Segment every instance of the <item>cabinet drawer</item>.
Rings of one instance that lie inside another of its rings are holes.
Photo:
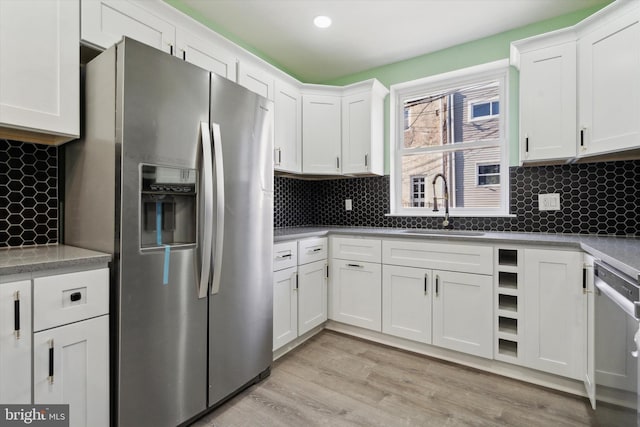
[[[36,278],[34,280],[34,332],[90,318],[109,313],[109,276],[107,268]]]
[[[325,260],[327,257],[327,237],[322,237],[320,238],[315,238],[300,240],[298,243],[298,264],[301,265],[317,261]]]
[[[275,244],[273,254],[274,257],[273,262],[273,271],[277,271],[288,268],[297,266],[297,241],[290,241]]]
[[[359,261],[379,263],[381,262],[381,239],[373,239],[350,237],[331,237],[330,249],[332,258],[337,258],[341,259]]]
[[[436,242],[402,240],[385,240],[382,245],[382,258],[384,264],[453,271],[493,275],[493,246],[482,246]]]

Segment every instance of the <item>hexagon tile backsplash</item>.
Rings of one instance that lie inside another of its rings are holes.
[[[23,246],[54,243],[58,242],[58,208],[57,147],[4,140],[0,140],[0,210],[0,247],[13,246]]]
[[[454,228],[466,230],[537,232],[587,234],[633,235],[640,236],[640,161],[621,161],[615,162],[547,166],[510,167],[510,213],[516,217],[453,217],[452,221]],[[275,176],[274,227],[291,227],[307,225],[326,225],[368,227],[441,228],[442,218],[430,217],[388,217],[384,215],[389,212],[390,182],[389,176],[323,180],[319,181],[304,180]],[[561,211],[538,211],[537,194],[560,192]],[[344,199],[353,199],[353,210],[349,212],[344,209]]]

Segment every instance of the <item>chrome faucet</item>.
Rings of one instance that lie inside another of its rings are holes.
[[[445,203],[445,217],[442,223],[444,228],[448,228],[450,223],[449,222],[449,192],[446,177],[441,173],[437,173],[432,182],[433,188],[433,212],[439,212],[437,201],[436,193],[436,189],[435,185],[438,178],[441,177],[443,181],[444,185],[444,193],[443,195]]]

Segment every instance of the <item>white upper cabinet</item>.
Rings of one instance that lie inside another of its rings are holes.
[[[522,163],[546,160],[564,160],[576,157],[576,43],[572,32],[566,36],[572,40],[541,48],[534,43],[517,45],[520,50],[520,158]]]
[[[264,68],[248,64],[245,62],[238,63],[238,75],[237,82],[248,89],[266,98],[272,100],[274,99],[274,88],[275,78],[269,71]]]
[[[580,36],[578,46],[579,68],[579,120],[578,124],[580,133],[579,155],[586,156],[615,152],[640,147],[640,3],[636,1],[623,3],[618,2],[620,7],[609,11],[604,8],[601,15],[594,15]]]
[[[0,2],[0,129],[2,137],[34,142],[57,144],[77,138],[79,134],[79,60],[78,43],[80,10],[78,1],[58,0],[42,1],[22,0]]]
[[[341,97],[337,95],[303,94],[303,124],[302,129],[303,159],[303,174],[331,174],[335,175],[341,173]]]
[[[82,0],[81,9],[81,39],[86,43],[105,49],[120,41],[123,36],[127,36],[141,42],[171,54],[175,52],[175,26],[131,2],[126,0]]]
[[[228,50],[205,38],[196,35],[182,28],[176,28],[176,44],[177,48],[176,52],[177,56],[188,62],[189,62],[209,71],[213,72],[230,80],[235,81],[236,77],[236,66],[237,62],[234,54]]]
[[[369,80],[345,88],[342,100],[342,174],[369,174],[384,175],[384,99],[389,92],[378,80]]]
[[[302,99],[299,87],[287,83],[280,79],[275,79],[274,120],[274,130],[275,134],[274,145],[274,166],[276,170],[294,173],[298,173],[302,172]]]

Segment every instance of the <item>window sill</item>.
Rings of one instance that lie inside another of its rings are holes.
[[[464,213],[457,212],[455,213],[450,213],[449,216],[450,218],[461,217],[483,217],[506,218],[515,218],[518,216],[514,214],[492,213],[472,213],[474,212]],[[389,213],[385,214],[385,217],[425,217],[444,218],[444,211],[436,213],[421,212],[411,213]]]

